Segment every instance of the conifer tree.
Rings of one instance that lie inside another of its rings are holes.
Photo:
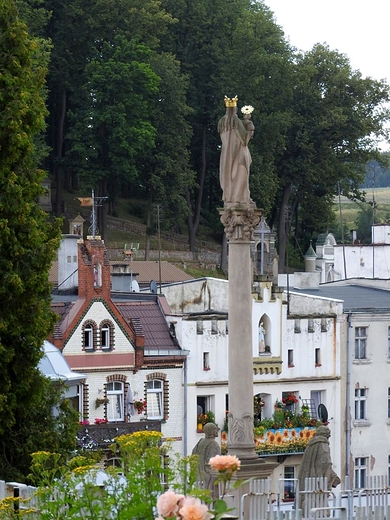
[[[42,59],[42,47],[36,39],[30,37],[25,26],[19,18],[15,0],[0,0],[0,243],[0,471],[0,479],[14,479],[27,474],[31,451],[52,447],[59,433],[55,433],[57,419],[52,418],[53,393],[48,381],[37,368],[42,352],[43,341],[53,329],[54,316],[50,309],[50,295],[51,289],[48,279],[48,272],[59,244],[60,233],[59,224],[51,221],[37,203],[37,199],[42,192],[42,181],[45,173],[37,168],[42,150],[37,137],[44,128],[46,112],[44,94],[46,69],[45,64],[38,64]]]

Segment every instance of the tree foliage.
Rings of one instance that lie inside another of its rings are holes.
[[[0,123],[0,331],[0,413],[2,418],[0,424],[0,473],[2,478],[15,477],[28,468],[30,448],[35,444],[41,446],[50,438],[59,440],[52,428],[51,408],[53,400],[48,391],[48,382],[36,367],[43,352],[41,348],[44,340],[53,329],[54,316],[50,309],[50,297],[51,287],[48,280],[48,272],[59,244],[59,225],[51,222],[35,201],[42,192],[42,183],[45,173],[37,168],[40,149],[36,142],[36,136],[44,129],[46,112],[44,96],[45,64],[37,60],[37,54],[42,58],[42,48],[37,40],[29,36],[25,25],[19,20],[17,8],[13,0],[0,0],[0,111],[2,115]]]
[[[179,227],[186,216],[191,250],[195,251],[197,234],[203,220],[222,234],[217,209],[221,204],[219,177],[220,139],[215,125],[224,112],[223,95],[239,96],[239,107],[249,103],[255,107],[253,118],[256,130],[250,146],[253,161],[250,180],[251,196],[277,231],[281,271],[289,237],[293,234],[296,240],[322,229],[330,222],[330,204],[339,184],[343,194],[356,194],[365,162],[376,157],[376,141],[384,137],[383,126],[390,116],[383,107],[389,95],[386,83],[365,78],[351,68],[348,58],[324,45],[316,45],[311,51],[299,53],[287,43],[271,12],[262,1],[238,0],[119,0],[99,0],[92,5],[85,0],[75,0],[65,3],[54,0],[43,0],[43,7],[52,14],[45,34],[54,42],[49,78],[49,127],[47,142],[52,149],[48,164],[58,187],[73,188],[81,178],[85,191],[94,186],[99,195],[111,197],[110,211],[114,211],[117,194],[147,198],[149,205],[147,226],[151,226],[151,205],[163,201],[169,216],[165,223]],[[318,201],[323,228],[313,230],[321,221],[312,217]],[[58,188],[56,206],[60,208],[60,192]],[[171,219],[173,207],[179,218]]]
[[[285,248],[292,228],[310,212],[315,212],[320,204],[327,221],[332,210],[332,199],[339,187],[345,196],[355,196],[364,177],[365,166],[369,159],[379,156],[377,144],[378,139],[386,135],[383,125],[389,119],[389,111],[382,107],[389,98],[389,87],[385,82],[362,77],[360,72],[352,70],[347,57],[322,45],[316,45],[311,51],[297,56],[294,76],[296,84],[291,105],[291,123],[287,131],[284,151],[277,161],[277,167],[279,182],[279,191],[274,208],[274,213],[278,220],[278,249],[280,257],[279,270],[283,273]],[[306,204],[311,198],[312,204]]]

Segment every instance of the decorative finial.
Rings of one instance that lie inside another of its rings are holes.
[[[230,98],[225,95],[224,100],[226,108],[227,107],[236,107],[237,105],[238,98],[237,95],[233,98]]]

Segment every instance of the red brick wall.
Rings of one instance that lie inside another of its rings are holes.
[[[98,236],[93,239],[91,238],[84,241],[80,241],[78,245],[79,249],[78,262],[78,293],[79,297],[88,300],[92,298],[102,298],[108,301],[110,298],[110,287],[111,283],[110,268],[107,251],[104,242]],[[96,277],[95,268],[98,272]]]

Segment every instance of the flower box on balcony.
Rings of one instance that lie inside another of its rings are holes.
[[[269,455],[291,454],[298,453],[303,453],[310,439],[315,435],[316,429],[315,427],[307,427],[305,428],[285,428],[265,430],[263,434],[255,436],[255,450],[260,456]]]

